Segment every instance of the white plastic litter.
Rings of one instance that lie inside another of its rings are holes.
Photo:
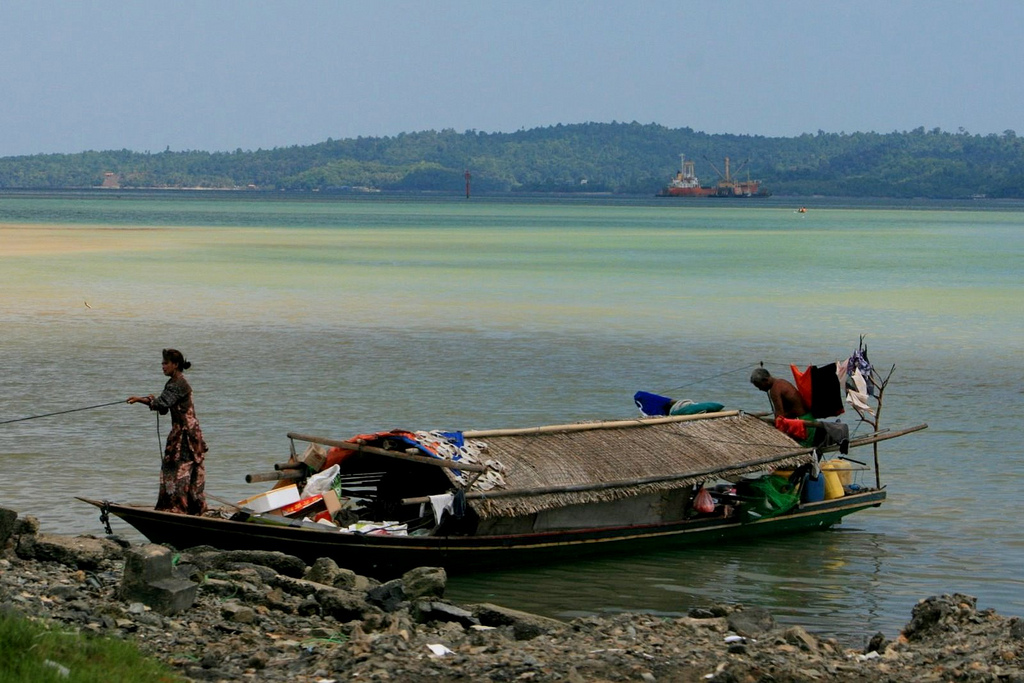
[[[70,669],[67,667],[51,660],[45,659],[43,664],[56,670],[57,674],[62,678],[68,678],[70,675]]]
[[[331,489],[333,481],[340,471],[340,466],[336,464],[329,468],[311,476],[308,480],[299,498],[303,499],[323,493]]]

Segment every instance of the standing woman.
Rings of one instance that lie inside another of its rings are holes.
[[[162,414],[171,413],[172,425],[168,434],[161,469],[161,484],[156,510],[167,511],[200,516],[206,511],[204,459],[207,447],[195,414],[191,387],[182,373],[192,366],[177,349],[163,349],[162,373],[169,378],[160,396],[132,396],[127,399],[128,404],[142,403]]]

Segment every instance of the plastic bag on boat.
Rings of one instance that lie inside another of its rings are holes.
[[[318,494],[322,494],[332,488],[333,481],[340,471],[340,466],[336,464],[335,465],[309,477],[300,497],[304,499]]]
[[[698,513],[713,513],[715,508],[715,503],[709,492],[705,488],[701,487],[694,500],[693,507]]]
[[[800,501],[799,491],[791,484],[789,479],[780,476],[770,475],[747,483],[745,494],[741,496],[743,503],[742,510],[746,521],[753,521],[758,519],[771,517],[784,513],[796,506]]]

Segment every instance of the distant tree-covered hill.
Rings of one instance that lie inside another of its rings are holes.
[[[308,146],[215,153],[196,151],[133,152],[125,150],[0,158],[0,188],[50,189],[113,186],[125,188],[247,188],[301,191],[428,191],[457,193],[463,190],[465,170],[471,172],[473,192],[602,192],[651,195],[663,187],[679,167],[679,153],[696,162],[698,174],[706,185],[716,182],[725,157],[731,157],[734,178],[759,180],[774,194],[864,197],[910,197],[955,198],[983,195],[994,198],[1024,198],[1024,142],[1013,131],[984,135],[919,128],[908,132],[807,134],[790,138],[705,133],[650,124],[612,122],[560,125],[508,133],[427,131],[384,137],[331,140]]]

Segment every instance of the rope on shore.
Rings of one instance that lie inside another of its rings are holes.
[[[60,411],[38,415],[1,421],[0,425],[19,422],[46,417],[54,416],[77,412],[126,403],[124,399],[117,401]]]

